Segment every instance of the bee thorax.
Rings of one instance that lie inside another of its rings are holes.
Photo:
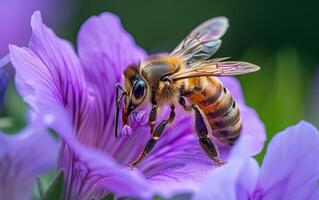
[[[158,103],[162,104],[166,103],[172,104],[176,104],[178,101],[179,96],[179,92],[178,88],[174,85],[169,83],[170,82],[159,82],[159,85],[156,92],[156,98]]]

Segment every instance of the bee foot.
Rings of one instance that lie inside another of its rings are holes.
[[[132,163],[128,166],[132,169],[130,170],[135,170],[136,168],[136,164],[134,163]]]
[[[129,165],[129,166],[133,172],[135,169],[135,167],[133,165]]]
[[[225,165],[227,162],[228,161],[224,161],[218,158],[214,158],[213,160],[216,165],[221,166]]]

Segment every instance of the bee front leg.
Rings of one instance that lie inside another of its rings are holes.
[[[153,103],[151,111],[149,115],[148,123],[149,123],[150,128],[150,132],[152,135],[153,131],[155,124],[156,121],[158,108],[156,103]]]
[[[143,160],[150,152],[154,147],[156,143],[160,138],[165,129],[166,126],[174,121],[175,115],[175,107],[173,104],[171,107],[170,115],[168,119],[164,120],[155,128],[154,132],[152,132],[152,137],[147,143],[142,153],[137,160],[133,162],[133,163],[129,165],[133,168]]]
[[[186,111],[194,110],[195,114],[195,128],[199,141],[201,147],[209,158],[214,161],[217,165],[222,165],[226,163],[220,159],[219,156],[219,151],[217,146],[213,144],[213,142],[209,139],[208,135],[209,135],[208,127],[209,125],[207,121],[206,117],[199,107],[195,104],[186,105],[185,99],[182,96],[179,101],[179,102],[183,107]]]
[[[115,138],[118,138],[118,132],[117,134],[118,126],[119,110],[120,103],[123,97],[127,94],[123,88],[118,82],[116,85],[115,105],[115,111],[116,109],[115,119],[115,123],[114,130]],[[122,93],[119,97],[119,90],[122,90]]]

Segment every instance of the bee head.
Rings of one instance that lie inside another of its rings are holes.
[[[147,85],[145,81],[141,76],[139,73],[139,69],[138,66],[134,65],[129,65],[125,70],[123,74],[124,86],[124,88],[127,94],[125,100],[124,98],[125,105],[123,109],[122,115],[124,118],[123,120],[125,125],[127,122],[127,118],[131,113],[133,111],[144,101],[147,95]]]

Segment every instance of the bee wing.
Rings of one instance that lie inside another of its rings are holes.
[[[208,20],[204,22],[196,28],[186,37],[184,39],[171,53],[171,55],[176,55],[182,57],[187,64],[188,64],[200,61],[205,60],[212,56],[219,48],[221,44],[221,40],[219,39],[223,36],[227,29],[229,25],[228,23],[228,19],[224,17],[217,17]]]
[[[176,73],[170,76],[175,81],[188,78],[206,76],[231,76],[244,74],[253,72],[257,71],[261,68],[251,63],[250,63],[238,61],[231,61],[217,62],[211,60],[198,63],[194,64],[189,67],[190,68],[185,68]]]

